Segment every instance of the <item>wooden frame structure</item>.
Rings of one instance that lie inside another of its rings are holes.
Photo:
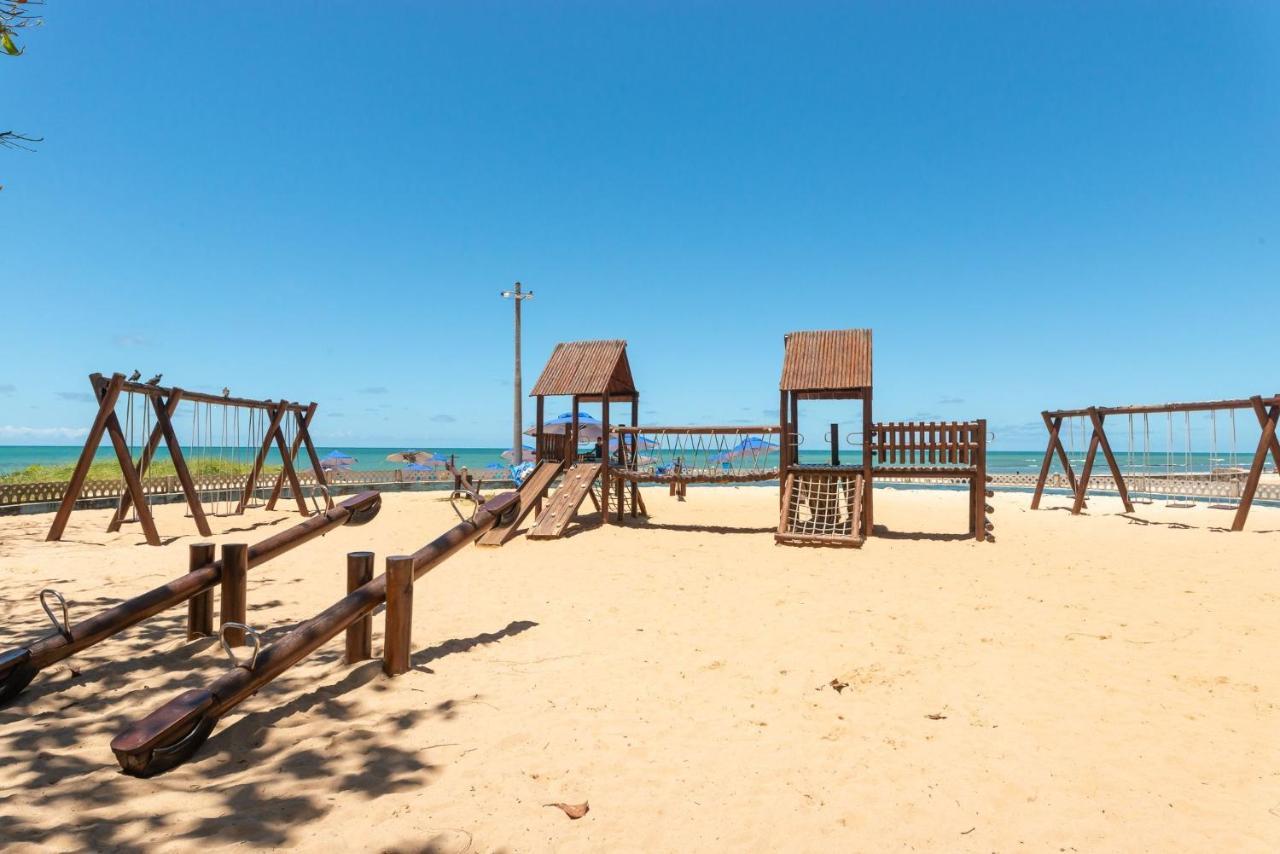
[[[792,332],[784,336],[784,358],[780,383],[779,421],[780,453],[779,471],[781,516],[776,538],[778,542],[805,542],[823,545],[858,545],[873,532],[872,461],[869,444],[873,426],[872,335],[870,328],[840,330]],[[827,466],[820,470],[800,466],[799,404],[801,400],[857,400],[862,402],[862,458],[859,466]],[[853,478],[850,487],[859,493],[850,513],[856,527],[841,535],[799,534],[786,529],[799,479],[805,477],[840,479]]]
[[[914,480],[964,481],[969,484],[968,533],[980,541],[993,541],[989,516],[994,510],[984,500],[993,494],[987,488],[987,426],[985,420],[966,422],[910,422],[876,423],[873,418],[872,330],[866,329],[790,332],[784,339],[785,354],[780,386],[780,517],[776,540],[780,543],[857,546],[874,533],[873,489],[875,477]],[[799,404],[802,400],[862,400],[861,460],[858,465],[840,465],[836,423],[831,426],[832,455],[829,466],[800,463]],[[808,504],[814,532],[797,523],[796,502]]]
[[[614,339],[565,342],[558,343],[530,393],[536,402],[535,461],[557,463],[565,470],[560,491],[568,493],[565,488],[578,461],[579,411],[582,403],[601,403],[602,452],[599,461],[599,473],[588,480],[586,493],[598,506],[604,523],[609,524],[611,491],[617,518],[624,514],[629,493],[631,516],[642,512],[642,501],[635,483],[628,488],[623,479],[613,476],[613,467],[623,467],[622,441],[615,455],[609,452],[611,432],[611,404],[630,401],[630,424],[637,425],[639,392],[636,388],[626,352],[627,341]],[[546,432],[545,399],[553,396],[569,396],[572,403],[572,422],[562,434]],[[573,507],[553,508],[560,515],[548,525],[536,524],[531,536],[559,536],[578,507],[576,502]],[[530,497],[535,501],[541,521],[542,493]],[[591,486],[598,477],[601,496],[597,499]],[[577,481],[592,473],[580,468]]]
[[[182,389],[128,381],[123,373],[113,373],[109,379],[96,372],[88,377],[99,407],[78,461],[45,540],[60,541],[104,434],[110,439],[126,485],[107,531],[118,531],[131,507],[135,510],[148,545],[162,544],[143,491],[142,480],[162,440],[168,449],[187,504],[201,536],[212,536],[203,507],[172,423],[180,402],[194,403],[262,411],[269,422],[235,511],[242,514],[252,497],[272,443],[278,448],[283,462],[266,507],[273,510],[287,478],[300,515],[310,515],[292,460],[304,445],[319,486],[328,484],[308,430],[318,405],[214,395]],[[136,463],[115,409],[122,394],[143,394],[155,414],[155,424]],[[291,445],[286,439],[282,422],[291,415],[298,426]],[[334,506],[326,491],[326,507]]]
[[[1280,472],[1280,439],[1277,435],[1280,418],[1280,394],[1227,400],[1105,407],[1092,406],[1078,409],[1048,410],[1041,412],[1049,437],[1030,507],[1038,510],[1055,455],[1063,467],[1073,496],[1072,515],[1079,515],[1086,505],[1087,493],[1098,450],[1101,449],[1126,512],[1135,512],[1127,484],[1104,428],[1106,417],[1114,415],[1125,416],[1242,410],[1253,411],[1261,429],[1261,435],[1247,474],[1231,528],[1237,532],[1243,530],[1269,455]],[[1088,449],[1078,481],[1061,437],[1061,431],[1066,418],[1089,418],[1091,435]]]

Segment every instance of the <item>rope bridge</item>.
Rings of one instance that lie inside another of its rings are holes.
[[[679,484],[753,482],[779,479],[779,426],[645,426],[615,427],[617,445],[610,447],[610,455],[620,460],[618,467],[610,469],[613,475],[634,482]]]

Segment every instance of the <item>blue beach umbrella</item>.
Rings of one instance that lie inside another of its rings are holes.
[[[335,450],[321,458],[321,468],[345,469],[350,467],[353,463],[357,462],[356,458],[344,452]]]
[[[496,463],[492,463],[486,464],[485,468],[489,470],[500,471],[507,471],[508,466],[502,463]]]
[[[743,440],[731,448],[710,458],[710,462],[725,462],[746,456],[756,457],[770,453],[777,450],[778,446],[757,437],[750,437]]]
[[[592,442],[601,437],[603,433],[601,422],[596,418],[586,413],[580,413],[578,417],[579,425],[579,440]],[[564,434],[570,429],[573,419],[573,412],[566,412],[544,423],[544,432],[550,434]],[[536,435],[536,425],[525,430],[525,435]]]

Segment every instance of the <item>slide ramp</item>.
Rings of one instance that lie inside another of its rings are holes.
[[[600,475],[602,467],[602,463],[577,463],[565,473],[560,486],[552,496],[548,505],[540,515],[528,535],[530,539],[550,539],[562,536],[566,528],[589,493],[593,484]]]
[[[496,526],[489,530],[477,541],[477,545],[494,547],[503,545],[515,535],[523,521],[533,509],[537,500],[543,496],[563,467],[563,461],[541,460],[521,485],[518,491],[519,510],[509,524]]]

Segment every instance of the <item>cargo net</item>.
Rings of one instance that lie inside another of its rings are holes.
[[[777,540],[781,542],[810,542],[820,544],[860,545],[862,541],[861,521],[862,477],[860,472],[817,472],[794,469],[788,476]]]
[[[776,429],[694,428],[683,430],[679,428],[641,428],[621,431],[611,442],[610,453],[616,457],[621,442],[622,466],[614,471],[618,476],[637,482],[721,483],[771,480],[779,477],[779,449]]]

